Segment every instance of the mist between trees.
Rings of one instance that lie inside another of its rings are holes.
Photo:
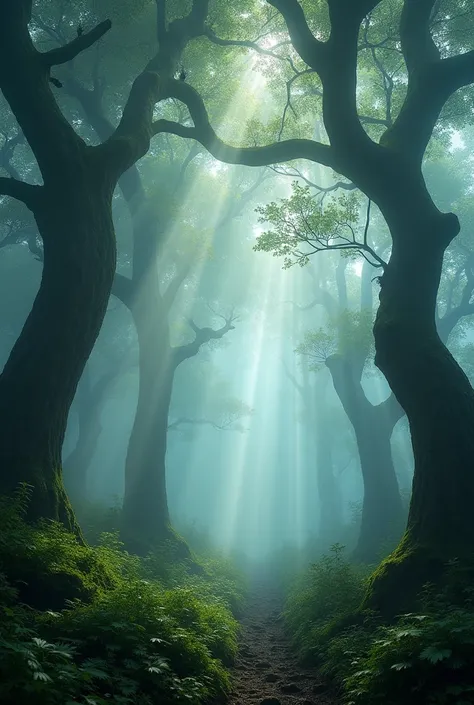
[[[441,594],[451,582],[453,561],[462,574],[457,581],[462,600],[449,593],[448,611],[466,605],[474,539],[474,391],[474,252],[473,157],[474,7],[471,0],[188,0],[0,1],[0,495],[17,503],[4,535],[43,536],[45,519],[81,551],[100,551],[101,533],[114,538],[112,553],[134,561],[135,579],[150,559],[163,566],[152,577],[163,587],[190,589],[205,601],[202,555],[219,552],[249,575],[270,578],[286,591],[289,579],[317,560],[317,575],[355,569],[357,588],[340,588],[348,603],[326,617],[335,640],[369,613],[388,622],[418,609],[427,583]],[[314,582],[288,600],[287,627],[301,653],[303,627],[295,615],[324,600]],[[330,675],[356,701],[379,691],[372,681],[357,691],[356,675]],[[0,573],[14,590],[23,578],[7,555],[0,559]],[[370,657],[377,627],[370,627],[362,649]],[[313,612],[313,631],[302,641],[322,644]],[[65,587],[57,607],[82,594]],[[186,577],[165,572],[168,565],[185,566]],[[193,685],[196,703],[211,696]],[[320,662],[327,665],[333,657],[321,647]],[[336,545],[333,564],[321,558]],[[223,693],[227,676],[218,671]]]

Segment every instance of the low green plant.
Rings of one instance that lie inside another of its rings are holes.
[[[380,627],[375,634],[367,652],[353,656],[351,663],[351,672],[345,680],[345,689],[348,703],[374,704],[383,702],[389,705],[468,705],[474,703],[474,609],[463,609],[452,607],[442,613],[428,614],[406,614],[393,626]]]
[[[237,575],[214,559],[206,562],[195,572],[186,564],[163,567],[164,555],[156,554],[144,559],[128,554],[114,532],[103,533],[96,547],[85,546],[55,522],[40,522],[35,528],[26,524],[23,515],[28,498],[23,489],[13,501],[0,498],[0,702],[4,705],[26,702],[32,705],[105,705],[112,702],[121,705],[166,705],[201,704],[223,698],[229,689],[229,677],[225,667],[232,662],[236,654],[238,625],[229,608],[243,594]],[[41,601],[34,593],[39,583],[43,591]],[[166,575],[166,580],[159,580],[157,576]]]
[[[303,658],[315,659],[318,651],[325,648],[325,635],[329,635],[336,624],[342,622],[357,611],[364,595],[366,574],[365,569],[351,563],[345,558],[343,545],[337,544],[332,547],[331,552],[318,560],[310,568],[295,584],[289,594],[284,613],[286,624],[296,646]]]
[[[367,583],[366,574],[344,558],[342,548],[336,545],[330,554],[314,564],[294,588],[288,600],[285,613],[287,626],[301,655],[319,668],[322,675],[330,679],[339,690],[345,705],[472,705],[474,701],[474,590],[472,586],[473,567],[466,562],[452,561],[446,571],[442,585],[427,585],[418,599],[419,612],[402,615],[387,625],[376,613],[360,610]]]

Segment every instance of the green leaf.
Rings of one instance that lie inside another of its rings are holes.
[[[452,655],[452,649],[441,649],[433,646],[429,646],[424,649],[420,654],[421,659],[430,661],[432,663],[437,663],[444,660],[448,658]]]

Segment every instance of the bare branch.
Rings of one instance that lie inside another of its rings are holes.
[[[111,20],[105,20],[90,31],[77,36],[73,41],[63,46],[51,50],[41,55],[42,61],[46,67],[51,68],[52,66],[66,63],[72,60],[79,54],[90,47],[109,31],[112,25]]]
[[[0,196],[8,196],[16,199],[24,203],[30,210],[34,211],[38,204],[43,187],[29,184],[14,178],[4,177],[0,177]]]
[[[405,411],[401,406],[393,393],[391,393],[389,397],[383,402],[375,406],[375,408],[379,409],[385,418],[387,424],[389,424],[391,429],[393,429],[400,419],[405,415]]]
[[[253,41],[249,40],[240,40],[224,39],[217,36],[213,30],[206,26],[204,33],[205,36],[213,43],[220,46],[233,46],[251,49],[263,55],[268,56],[280,60],[288,60],[288,57],[286,57],[276,54],[274,50],[270,49],[266,49],[258,45],[257,40]]]
[[[450,58],[440,59],[440,53],[431,35],[430,24],[431,13],[435,4],[435,0],[405,0],[400,25],[400,33],[403,53],[408,71],[408,88],[404,103],[394,124],[382,137],[381,143],[396,149],[406,156],[420,164],[436,123],[445,104],[452,94],[461,88],[474,82],[474,50]]]
[[[298,168],[290,166],[270,166],[271,170],[280,175],[301,179],[306,184],[320,193],[326,194],[340,189],[348,191],[356,190],[357,186],[351,182],[338,181],[331,185],[326,187],[321,186],[317,184],[304,175]]]
[[[226,422],[221,424],[204,418],[196,418],[180,417],[168,425],[168,430],[175,430],[184,425],[207,425],[217,430],[228,431],[236,431],[241,432],[245,429],[235,427],[234,425],[238,419],[233,418]]]
[[[323,66],[325,54],[325,45],[314,37],[306,21],[303,9],[297,0],[268,0],[269,4],[276,8],[282,15],[287,25],[291,40],[295,49],[306,64],[319,73]]]
[[[440,53],[432,37],[430,27],[430,19],[436,0],[404,0],[400,24],[400,36],[402,51],[409,75],[418,70],[423,66],[440,60]]]
[[[225,323],[220,329],[213,329],[208,327],[200,328],[191,320],[187,320],[195,335],[195,339],[191,343],[177,347],[173,349],[174,363],[176,367],[185,360],[195,356],[203,345],[213,340],[220,339],[230,331],[235,329],[234,323],[238,318],[232,313],[228,318],[224,317]]]
[[[112,289],[111,293],[123,303],[127,308],[131,308],[132,304],[134,289],[132,280],[125,276],[117,272],[116,272],[114,277]]]

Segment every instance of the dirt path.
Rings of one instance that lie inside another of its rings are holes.
[[[234,690],[228,705],[336,705],[316,672],[300,667],[283,630],[283,624],[280,615],[282,601],[267,585],[255,585],[248,602],[245,616],[241,621],[242,631],[239,654],[233,674],[234,680]]]

